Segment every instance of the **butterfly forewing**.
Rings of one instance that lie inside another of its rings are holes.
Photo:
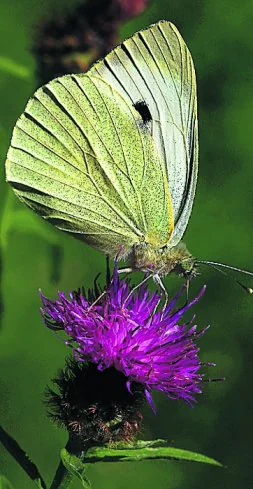
[[[167,21],[162,21],[144,30],[139,32],[116,48],[103,60],[94,65],[91,72],[99,75],[114,87],[138,110],[141,102],[145,103],[150,113],[150,118],[143,122],[142,130],[150,133],[158,150],[159,155],[165,166],[173,208],[173,217],[175,225],[174,234],[167,245],[174,246],[180,241],[187,225],[191,211],[195,192],[197,178],[198,156],[196,85],[194,68],[190,53],[175,26]]]

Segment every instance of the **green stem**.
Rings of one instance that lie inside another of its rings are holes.
[[[65,467],[61,461],[60,461],[52,483],[50,487],[50,489],[68,489],[70,488],[75,477],[75,476],[68,471]]]

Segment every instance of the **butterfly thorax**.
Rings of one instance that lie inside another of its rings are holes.
[[[196,273],[196,260],[188,251],[184,243],[180,242],[177,246],[170,248],[165,246],[156,250],[151,244],[144,244],[136,245],[130,258],[131,267],[135,270],[157,274],[161,277],[173,272],[186,277],[193,277]]]

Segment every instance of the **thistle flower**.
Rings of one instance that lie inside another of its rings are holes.
[[[110,284],[103,294],[99,297],[99,291],[91,292],[86,296],[83,291],[74,292],[67,298],[64,293],[58,292],[59,300],[52,301],[41,295],[43,305],[41,312],[47,326],[55,330],[64,330],[69,339],[65,342],[73,348],[75,358],[79,361],[94,364],[100,372],[112,368],[124,374],[126,381],[126,389],[131,393],[133,382],[142,385],[147,399],[153,410],[155,409],[152,399],[151,390],[163,391],[170,399],[182,399],[191,405],[195,399],[195,395],[201,392],[202,374],[200,373],[201,363],[198,354],[198,349],[195,342],[203,335],[207,327],[198,332],[196,325],[178,323],[186,311],[196,303],[203,294],[205,287],[194,300],[180,309],[173,311],[181,292],[166,306],[159,306],[161,298],[157,293],[150,293],[144,284],[137,288],[131,289],[129,281],[119,279],[116,266]]]

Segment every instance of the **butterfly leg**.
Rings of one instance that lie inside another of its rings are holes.
[[[159,275],[157,274],[155,275],[154,276],[154,280],[158,285],[160,289],[160,291],[164,294],[165,298],[165,299],[162,311],[162,316],[167,306],[168,302],[168,293]]]
[[[183,307],[186,307],[189,301],[189,294],[190,282],[190,278],[188,277],[186,277],[186,280],[184,286],[186,290],[186,299],[185,303]]]
[[[186,292],[186,298],[185,302],[183,306],[183,308],[187,306],[189,302],[189,296],[190,280],[191,280],[190,277],[185,277],[185,279],[186,279],[183,287],[185,288]]]
[[[88,309],[88,313],[92,308],[92,307],[98,303],[103,296],[107,293],[107,289],[105,289],[94,301],[89,307]]]
[[[138,284],[134,287],[133,287],[128,295],[125,300],[124,303],[125,304],[134,292],[145,283],[151,278],[155,275],[151,274],[148,274],[150,275],[146,275],[144,279]]]
[[[109,255],[106,255],[106,282],[107,286],[105,290],[96,298],[94,302],[90,305],[89,310],[100,301],[100,300],[107,292],[107,290],[112,281],[112,277],[111,277],[109,261],[110,260]],[[118,273],[128,273],[132,272],[132,268],[124,268],[126,269],[122,269],[118,270]]]

